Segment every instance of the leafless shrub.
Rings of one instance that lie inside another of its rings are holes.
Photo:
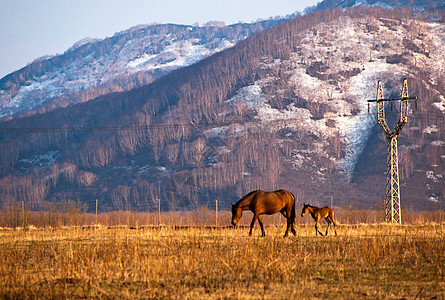
[[[79,171],[76,175],[77,179],[77,183],[81,186],[89,186],[97,180],[97,176],[94,173],[86,171]]]

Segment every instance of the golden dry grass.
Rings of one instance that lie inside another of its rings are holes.
[[[176,230],[171,227],[130,229],[126,227],[96,227],[85,229],[79,227],[24,230],[0,230],[0,298],[133,298],[214,299],[227,298],[234,299],[365,298],[444,298],[445,288],[444,278],[445,248],[444,224],[424,225],[343,225],[338,228],[338,236],[318,237],[312,225],[297,225],[297,236],[283,238],[284,226],[271,226],[266,228],[266,238],[259,238],[260,231],[256,226],[253,237],[248,237],[248,228],[229,229],[193,228]]]

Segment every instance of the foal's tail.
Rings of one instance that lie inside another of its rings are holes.
[[[339,222],[334,219],[334,211],[332,207],[329,214],[329,216],[331,220],[334,224],[336,226],[338,223]]]
[[[292,195],[294,202],[293,200],[293,205],[292,207],[290,219],[291,219],[291,224],[294,224],[295,222],[296,216],[296,212],[295,208],[296,206],[296,202],[295,204],[296,200],[294,199],[296,199],[293,193],[290,194]]]

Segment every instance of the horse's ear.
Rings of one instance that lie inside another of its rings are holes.
[[[232,202],[231,204],[232,208],[234,205]]]

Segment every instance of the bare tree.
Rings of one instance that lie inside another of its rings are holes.
[[[175,144],[170,144],[166,146],[166,155],[169,161],[173,164],[175,164],[177,161],[179,153],[179,150],[180,148],[178,143],[173,143]]]
[[[130,208],[129,200],[131,189],[131,188],[125,185],[118,185],[111,193],[112,201],[115,207],[119,209],[120,210],[129,210]]]
[[[50,176],[52,184],[55,186],[57,185],[58,178],[60,174],[60,168],[58,163],[54,163],[51,167],[51,174]]]
[[[199,138],[193,142],[191,146],[192,146],[192,152],[193,160],[195,165],[201,165],[203,159],[204,153],[206,146],[205,140],[201,138]]]
[[[109,140],[101,144],[97,144],[95,148],[95,154],[92,160],[92,165],[95,167],[103,167],[109,164],[112,160],[115,155],[115,149]]]
[[[97,176],[93,173],[88,171],[79,171],[77,174],[77,182],[79,185],[80,186],[89,186],[97,180]]]
[[[283,167],[281,159],[281,155],[276,147],[270,147],[266,153],[263,164],[262,165],[261,172],[264,176],[270,180],[271,189],[277,189],[277,182],[283,170]]]
[[[400,147],[399,151],[398,152],[399,157],[400,175],[402,180],[408,178],[413,174],[414,170],[414,162],[411,155],[409,148],[405,147]]]
[[[63,175],[66,180],[71,183],[74,181],[74,176],[77,170],[77,165],[70,163],[66,162],[62,164],[62,169]]]

